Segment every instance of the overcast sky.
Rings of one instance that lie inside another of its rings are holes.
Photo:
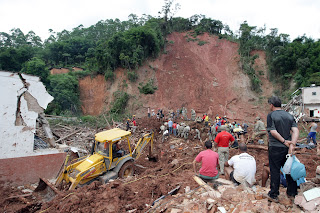
[[[156,17],[164,4],[164,0],[49,0],[0,0],[0,32],[8,32],[13,28],[20,28],[25,34],[29,31],[32,30],[44,40],[49,36],[48,29],[52,29],[58,33],[64,29],[71,30],[81,24],[87,27],[96,23],[100,20],[113,19],[118,18],[122,21],[128,19],[128,15],[132,13],[140,16],[145,13]],[[304,34],[315,39],[320,39],[320,0],[214,0],[175,0],[175,2],[180,4],[181,8],[175,16],[179,16],[187,18],[195,14],[202,14],[213,19],[219,20],[228,25],[235,32],[238,30],[241,23],[246,20],[250,26],[262,27],[266,25],[267,29],[274,28],[278,28],[279,32],[289,34],[291,40]]]

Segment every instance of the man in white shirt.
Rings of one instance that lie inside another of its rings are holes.
[[[253,157],[247,153],[247,147],[245,143],[240,143],[239,146],[239,150],[240,154],[238,155],[233,156],[230,160],[225,162],[225,169],[226,179],[228,179],[232,181],[237,184],[242,184],[245,186],[251,186],[256,182],[255,178],[256,168],[256,162],[254,158],[255,157]],[[233,168],[230,167],[232,166]]]

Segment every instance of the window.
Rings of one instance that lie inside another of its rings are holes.
[[[316,92],[312,92],[312,95],[315,96],[316,94]]]

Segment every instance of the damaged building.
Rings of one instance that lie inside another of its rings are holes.
[[[303,105],[303,109],[308,109],[309,111],[309,117],[316,117],[320,118],[320,86],[311,85],[311,87],[306,87],[300,88],[301,90],[302,101]]]
[[[36,182],[39,177],[53,178],[56,175],[66,154],[54,148],[54,139],[50,130],[48,123],[46,123],[43,114],[49,103],[53,100],[52,96],[48,94],[45,87],[38,77],[24,74],[0,71],[0,95],[1,101],[0,110],[2,114],[0,118],[0,132],[1,136],[0,149],[0,181],[9,181],[13,184],[18,184]],[[42,149],[37,149],[35,145],[35,136],[38,117],[42,120],[44,130],[48,136],[45,141],[48,143],[48,148]]]

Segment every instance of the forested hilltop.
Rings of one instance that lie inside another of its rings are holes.
[[[252,54],[252,50],[262,50],[266,52],[270,80],[282,86],[280,92],[286,91],[287,96],[293,89],[303,86],[308,86],[313,83],[320,86],[320,42],[304,36],[296,38],[291,41],[288,34],[278,34],[278,29],[271,29],[270,33],[266,34],[266,28],[259,28],[255,26],[251,26],[246,22],[242,23],[237,32],[232,32],[227,24],[217,20],[200,15],[194,15],[189,18],[174,17],[175,8],[171,1],[166,1],[158,18],[147,15],[139,17],[133,14],[129,15],[128,20],[123,21],[110,19],[101,21],[87,28],[81,25],[69,31],[54,32],[50,29],[51,35],[44,42],[32,31],[25,34],[18,28],[14,28],[8,33],[0,32],[0,70],[26,73],[39,76],[55,99],[47,110],[48,113],[61,114],[68,112],[75,114],[80,114],[78,79],[89,75],[94,76],[102,73],[109,82],[115,79],[114,70],[119,67],[126,69],[129,80],[134,82],[138,79],[137,70],[147,58],[155,58],[162,54],[166,54],[166,47],[170,42],[165,38],[173,32],[188,32],[186,39],[191,42],[197,42],[199,46],[206,45],[206,42],[199,40],[197,36],[206,32],[224,39],[239,43],[240,67],[250,77],[251,89],[257,93],[261,92],[260,70],[255,70],[253,64],[258,55]],[[50,75],[49,69],[54,68],[65,67],[70,69],[75,66],[80,67],[85,71],[70,72],[66,74]],[[125,106],[127,99],[126,94],[120,93],[115,106],[111,108],[110,113],[124,113],[118,111],[119,106]],[[156,88],[151,81],[139,87],[140,92],[145,94],[153,93]]]

